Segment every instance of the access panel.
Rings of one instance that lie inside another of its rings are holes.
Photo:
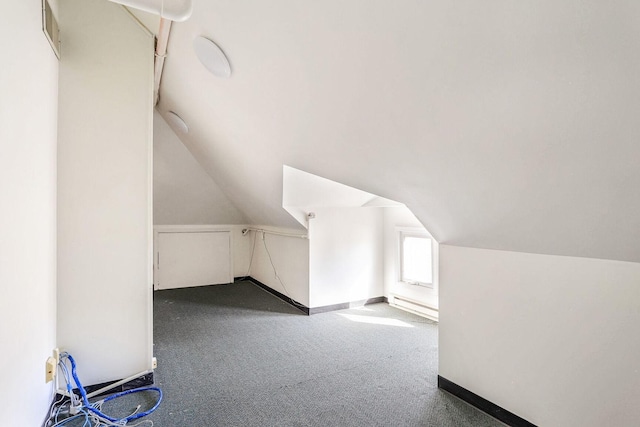
[[[204,231],[202,232],[159,232],[158,237],[156,259],[156,289],[168,289],[228,283],[233,281],[231,265],[230,231]]]

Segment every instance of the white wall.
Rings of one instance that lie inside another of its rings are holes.
[[[0,235],[0,323],[0,363],[3,368],[0,407],[3,426],[36,426],[42,424],[51,396],[51,385],[44,384],[44,363],[56,344],[56,145],[58,69],[57,60],[42,31],[40,0],[11,2],[5,4],[0,19],[0,47],[3,57],[0,75],[0,221],[2,228]]]
[[[640,366],[637,358],[640,353],[640,264],[624,262],[474,249],[441,245],[439,355],[439,374],[539,426],[636,426],[640,417]]]
[[[150,368],[152,353],[152,313],[151,308],[152,274],[152,208],[151,193],[152,131],[153,37],[142,29],[121,6],[103,0],[66,0],[60,3],[60,21],[62,45],[59,82],[58,225],[58,344],[74,355],[79,365],[79,377],[87,385],[126,377]]]
[[[247,222],[244,216],[229,200],[220,188],[205,171],[158,112],[154,112],[154,151],[153,184],[154,224],[242,224]]]
[[[252,247],[255,247],[250,270],[245,270],[239,276],[245,276],[247,271],[249,271],[249,275],[273,289],[308,307],[309,303],[309,241],[302,238],[265,234],[263,239],[263,233],[253,231],[242,237],[241,243],[250,257]],[[296,230],[286,229],[262,226],[256,228],[295,234],[303,234]],[[280,279],[275,276],[274,266]],[[269,257],[269,253],[273,263],[272,267]]]
[[[310,249],[309,286],[310,308],[363,300],[383,295],[383,216],[381,208],[318,208],[312,210],[317,216],[309,222]]]
[[[419,230],[428,234],[428,232],[420,222],[406,206],[383,208],[384,222],[384,295],[388,297],[395,295],[400,296],[433,308],[438,308],[438,269],[439,246],[433,237],[433,288],[408,284],[400,281],[399,236],[399,228],[406,228]]]

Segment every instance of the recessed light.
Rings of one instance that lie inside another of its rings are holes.
[[[223,51],[212,41],[202,36],[197,36],[193,43],[193,47],[197,56],[204,66],[213,74],[218,77],[227,78],[231,76],[231,70],[229,62]]]
[[[189,129],[186,123],[179,115],[172,111],[167,112],[167,119],[174,127],[178,129],[184,133],[188,133]]]

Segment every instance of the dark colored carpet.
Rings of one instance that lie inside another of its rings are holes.
[[[186,426],[367,426],[443,426],[462,427],[503,426],[498,422],[437,388],[437,324],[381,303],[364,307],[307,316],[247,281],[229,285],[160,291],[155,293],[154,310],[155,354],[158,360],[156,383],[164,392],[164,400],[159,409],[147,418],[153,420],[155,427]],[[128,402],[118,402],[113,408],[125,413],[143,398],[137,395]]]

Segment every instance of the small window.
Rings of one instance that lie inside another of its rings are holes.
[[[430,238],[423,234],[400,232],[400,239],[401,277],[402,282],[419,285],[432,286],[433,281],[432,260],[432,242]]]

